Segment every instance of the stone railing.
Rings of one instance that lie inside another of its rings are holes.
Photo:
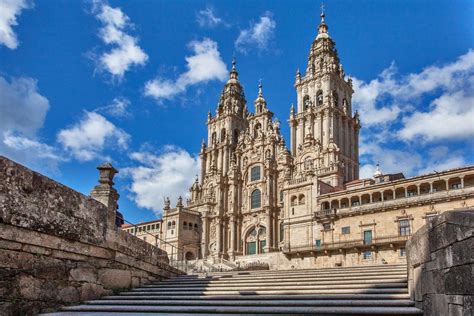
[[[306,177],[302,177],[300,178],[292,179],[288,181],[289,183],[289,185],[294,185],[303,183],[307,181]]]
[[[170,266],[166,252],[120,229],[115,226],[115,217],[110,217],[111,209],[95,200],[0,156],[0,295],[3,302],[0,306],[0,315],[31,315],[54,310],[60,306],[98,298],[103,295],[109,295],[117,290],[126,289],[146,283],[152,280],[174,276],[182,272]]]
[[[467,187],[462,189],[453,189],[446,191],[441,191],[437,192],[394,199],[376,202],[361,205],[342,208],[337,208],[334,214],[328,214],[331,215],[336,215],[343,216],[347,214],[365,212],[387,209],[394,208],[405,207],[411,205],[424,204],[433,201],[455,198],[466,196],[474,195],[474,187]],[[320,211],[315,213],[321,216]],[[321,210],[325,212],[330,210]],[[328,202],[332,200],[327,200]]]
[[[461,210],[448,211],[434,218],[416,232],[406,245],[408,269],[408,280],[410,296],[419,308],[423,308],[423,315],[431,316],[438,315],[472,315],[474,303],[474,257],[473,253],[474,245],[474,208]]]
[[[321,252],[344,249],[365,248],[369,249],[374,246],[392,245],[399,244],[405,244],[410,236],[401,236],[396,235],[392,236],[385,236],[374,238],[369,244],[362,239],[343,240],[325,243],[322,243],[319,247],[315,244],[308,245],[294,246],[284,246],[283,251],[286,254],[309,252]]]

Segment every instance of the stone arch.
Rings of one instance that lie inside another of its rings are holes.
[[[195,260],[196,258],[195,254],[191,251],[187,251],[185,255],[185,259],[188,260]]]
[[[266,241],[266,226],[250,226],[244,236],[245,254],[248,255],[258,254],[265,253]]]

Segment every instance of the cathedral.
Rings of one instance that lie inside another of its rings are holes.
[[[157,246],[160,240],[166,241],[161,246],[173,254],[170,244],[185,251],[185,259],[225,260],[232,263],[247,264],[257,261],[266,263],[273,269],[308,268],[316,266],[331,266],[405,262],[405,244],[410,235],[433,217],[444,211],[474,206],[474,166],[406,178],[401,174],[384,174],[378,167],[372,179],[359,179],[359,131],[361,127],[359,116],[352,108],[353,89],[351,79],[346,77],[338,56],[334,41],[329,34],[323,12],[316,37],[311,45],[304,75],[297,71],[294,85],[297,97],[296,104],[289,109],[290,142],[288,146],[280,133],[280,124],[274,117],[265,99],[261,83],[251,109],[239,80],[235,59],[213,115],[210,111],[207,118],[208,136],[200,149],[201,173],[190,189],[190,194],[186,207],[180,198],[175,208],[171,208],[169,199],[165,203],[163,219],[153,222],[140,224],[138,229],[127,225],[122,228],[138,236],[143,232],[155,234]]]

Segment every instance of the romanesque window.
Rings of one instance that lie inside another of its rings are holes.
[[[304,95],[303,102],[303,110],[306,111],[310,106],[310,99],[308,95],[306,95],[305,97]]]
[[[298,200],[298,204],[300,205],[304,205],[305,203],[305,197],[302,193],[300,196],[299,194]]]
[[[399,221],[399,235],[402,236],[409,236],[411,233],[410,227],[410,223],[409,219],[402,219],[400,220]]]
[[[189,226],[189,230],[192,230],[193,226],[193,224],[191,222],[187,225]]]
[[[322,106],[323,104],[323,92],[321,91],[319,91],[317,95],[317,102],[318,106]]]
[[[198,231],[198,224],[194,224],[194,230],[197,231]]]
[[[255,181],[260,180],[261,176],[261,170],[260,166],[255,166],[251,168],[251,172],[250,181]]]
[[[176,225],[176,222],[174,221],[172,221],[172,227],[170,228],[175,229]]]
[[[239,132],[236,128],[234,131],[233,138],[234,145],[235,144],[238,142]]]
[[[297,205],[297,196],[292,196],[290,200],[291,206],[293,206]]]
[[[187,229],[187,222],[183,222],[183,229]]]
[[[304,169],[307,170],[311,170],[313,167],[313,159],[311,157],[307,157],[304,161]]]
[[[253,209],[261,207],[261,192],[258,188],[251,193],[251,209]]]
[[[226,137],[226,131],[227,130],[223,129],[221,131],[221,142],[224,142]]]
[[[283,223],[280,223],[279,228],[280,228],[279,231],[279,241],[282,242],[284,238],[284,227]]]

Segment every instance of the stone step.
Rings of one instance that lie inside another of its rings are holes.
[[[314,274],[306,273],[308,274],[288,275],[266,275],[258,276],[260,275],[244,276],[222,276],[218,277],[214,276],[206,277],[199,277],[175,278],[167,280],[162,281],[162,283],[190,282],[194,281],[215,280],[245,280],[268,279],[294,279],[311,277],[332,278],[341,277],[339,278],[358,276],[358,277],[383,276],[393,276],[406,277],[407,275],[406,271],[399,272],[375,271],[374,272],[346,273],[328,273]]]
[[[401,293],[406,294],[409,290],[405,287],[403,288],[380,288],[376,289],[372,288],[359,288],[329,289],[325,288],[321,289],[309,289],[303,290],[299,289],[295,290],[279,290],[271,289],[246,291],[238,290],[220,290],[214,291],[210,290],[204,291],[184,291],[174,292],[173,295],[261,295],[265,294],[280,295],[312,294],[366,294]],[[170,292],[167,293],[158,291],[130,291],[119,293],[123,295],[169,295]]]
[[[268,307],[264,306],[257,307],[253,306],[164,306],[110,306],[88,305],[81,305],[73,307],[65,307],[63,311],[94,312],[112,312],[147,313],[202,313],[213,314],[218,313],[265,314],[284,314],[288,315],[299,314],[326,315],[336,314],[353,315],[421,315],[421,311],[414,307],[384,307],[362,306],[334,306],[312,307],[298,307],[272,306]]]
[[[329,294],[307,295],[300,295],[294,294],[281,296],[283,295],[212,295],[204,296],[194,295],[190,296],[182,295],[169,295],[165,294],[155,295],[124,295],[124,294],[104,297],[101,299],[108,300],[123,300],[127,299],[136,300],[154,300],[158,299],[165,300],[185,300],[189,301],[196,300],[278,300],[291,298],[291,300],[345,300],[343,299],[352,300],[397,300],[411,299],[408,293],[403,294]]]
[[[315,272],[313,273],[322,272],[329,272],[352,271],[360,271],[387,270],[407,270],[407,264],[403,264],[401,265],[374,265],[368,266],[346,267],[320,268],[318,269],[303,269],[281,270],[266,270],[244,271],[231,271],[211,272],[207,273],[217,276],[222,275],[234,275],[239,274],[252,275],[277,274],[284,273],[282,274],[300,273]],[[176,277],[178,278],[187,276],[186,275],[181,276]],[[204,272],[199,274],[206,274]]]
[[[185,287],[144,287],[132,289],[132,291],[142,292],[143,291],[171,292],[190,291],[211,291],[241,290],[263,290],[277,288],[280,290],[289,290],[312,289],[324,289],[330,287],[326,284],[284,285],[280,285],[276,284],[264,285],[215,285],[207,286]],[[353,283],[331,284],[330,288],[334,289],[359,288],[370,288],[374,289],[383,288],[407,288],[407,282],[395,282],[393,283],[371,283],[367,284],[359,283]]]
[[[263,282],[258,280],[254,281],[251,280],[247,281],[238,281],[234,282],[230,281],[222,282],[217,281],[207,282],[190,282],[175,284],[162,284],[156,283],[145,285],[142,288],[173,288],[196,287],[219,287],[252,286],[258,285],[263,286],[286,286],[286,284],[297,285],[306,285],[311,284],[316,285],[349,284],[367,284],[390,283],[407,283],[407,278],[394,278],[390,279],[386,278],[370,279],[363,279],[337,280],[302,279],[297,281],[289,280],[272,280]]]
[[[400,267],[388,268],[381,266],[383,267],[377,267],[361,269],[334,269],[302,270],[286,270],[264,271],[237,271],[217,272],[207,273],[209,275],[212,275],[216,277],[221,277],[225,276],[229,277],[242,276],[255,276],[284,275],[295,275],[299,274],[301,275],[316,274],[325,273],[323,274],[346,273],[373,272],[375,271],[400,272],[406,273],[407,269],[406,267]],[[205,273],[201,273],[199,274],[185,275],[173,277],[169,280],[201,277],[207,274]]]
[[[163,299],[157,299],[153,300],[94,300],[85,302],[85,304],[92,305],[129,305],[164,306],[232,306],[236,305],[241,306],[414,306],[414,302],[408,299],[402,300],[320,300],[290,300],[286,299],[276,300],[206,300],[199,301],[195,300],[190,301],[186,300],[178,300],[170,301]]]

